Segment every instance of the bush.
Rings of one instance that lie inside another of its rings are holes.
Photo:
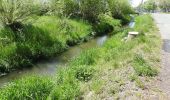
[[[94,30],[95,30],[97,34],[101,35],[102,34],[106,34],[113,31],[116,32],[120,30],[121,25],[120,20],[115,19],[106,14],[100,14],[98,17],[99,21],[97,25],[94,26]]]
[[[132,13],[133,13],[133,10],[131,6],[130,5],[129,1],[127,0],[108,0],[109,7],[113,17],[117,19],[118,19],[122,20],[122,24],[127,24],[130,20],[127,16]]]
[[[25,78],[15,81],[4,87],[0,90],[0,100],[34,100],[32,99],[37,100],[46,100],[52,89],[54,85],[54,83],[48,78],[42,77],[44,78],[40,77],[36,77],[32,76],[34,77],[29,77]]]
[[[96,22],[97,20],[98,15],[102,13],[105,13],[106,9],[105,3],[106,5],[105,1],[101,0],[83,0],[81,1],[80,2],[80,11],[82,15],[83,18],[89,20],[91,22]]]
[[[78,80],[82,81],[87,82],[92,79],[94,72],[94,68],[91,66],[79,66],[77,68],[76,66],[76,71],[75,75],[77,76],[75,76]]]

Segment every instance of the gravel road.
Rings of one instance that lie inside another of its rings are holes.
[[[166,94],[167,98],[170,100],[170,14],[152,14],[153,17],[160,31],[161,37],[163,42],[162,49],[162,55],[161,62],[162,68],[160,72],[159,77],[158,86],[161,90],[162,91]]]

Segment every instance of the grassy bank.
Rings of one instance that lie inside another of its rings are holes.
[[[30,84],[22,84],[23,82],[31,80],[27,79],[18,80],[18,82],[14,82],[4,87],[0,91],[0,100],[7,100],[12,98],[12,100],[16,99],[20,100],[25,99],[36,99],[36,100],[40,99],[45,100],[43,99],[54,100],[62,100],[81,99],[81,98],[89,100],[98,99],[123,99],[128,97],[135,98],[141,98],[146,93],[145,90],[147,86],[152,78],[158,74],[159,70],[160,58],[159,59],[160,49],[160,39],[157,33],[157,30],[153,22],[153,19],[148,15],[141,15],[136,18],[136,25],[133,30],[139,31],[140,33],[139,35],[131,40],[127,41],[128,42],[123,41],[125,36],[127,36],[127,32],[132,29],[125,30],[114,35],[109,38],[103,47],[94,48],[83,52],[77,57],[69,62],[67,66],[62,69],[60,69],[57,73],[56,79],[50,80],[48,84],[53,84],[51,85],[46,85],[46,79],[35,77],[39,80],[43,80],[42,84],[37,81]],[[15,91],[21,91],[18,95],[12,95],[16,93]],[[23,89],[29,90],[22,93]],[[45,91],[49,92],[45,92],[39,91],[39,89]],[[54,87],[52,90],[50,86]],[[40,86],[44,83],[43,87]],[[33,88],[37,86],[39,88]],[[13,89],[14,91],[8,91]]]
[[[9,28],[4,28],[0,30],[0,72],[8,72],[14,69],[22,68],[25,67],[30,66],[35,62],[41,59],[46,59],[61,53],[62,52],[69,46],[78,43],[82,42],[88,39],[92,32],[92,26],[88,23],[82,20],[74,20],[63,18],[63,19],[51,16],[42,16],[37,18],[37,20],[33,19],[31,19],[22,26],[21,30],[15,32],[13,31]]]

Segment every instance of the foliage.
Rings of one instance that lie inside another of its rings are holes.
[[[90,66],[87,66],[83,65],[85,66],[80,66],[76,68],[76,78],[81,81],[85,81],[86,82],[92,79],[94,73],[94,69]]]
[[[145,87],[143,83],[140,79],[139,75],[143,75],[143,79],[145,76],[149,76],[154,77],[157,73],[155,69],[155,62],[149,60],[151,55],[155,57],[156,56],[152,54],[154,51],[156,54],[161,51],[155,51],[158,47],[157,42],[160,38],[156,37],[151,37],[151,35],[140,35],[134,38],[133,41],[127,41],[126,43],[122,40],[127,33],[127,30],[117,33],[110,37],[102,47],[97,47],[83,52],[78,56],[73,59],[64,67],[57,72],[56,80],[54,80],[55,84],[52,89],[48,94],[47,100],[58,100],[79,99],[82,95],[87,96],[84,94],[93,91],[97,92],[97,96],[101,93],[105,92],[112,95],[120,92],[126,82],[123,80],[127,78],[126,76],[130,73],[131,74],[135,70],[138,75],[133,76],[130,77],[130,81],[126,80],[127,82],[134,81],[138,87],[144,89]],[[137,19],[145,22],[149,26],[147,27],[152,29],[147,29],[143,32],[148,32],[152,30],[153,21],[150,16],[146,15],[138,16]],[[135,30],[140,29],[139,27],[143,27],[139,20],[138,22],[137,20]],[[4,93],[7,94],[11,92],[4,90],[10,85],[0,90],[0,93]],[[144,60],[143,56],[136,55],[136,52],[144,54],[148,58]],[[144,49],[147,47],[153,52],[148,54]],[[153,31],[152,36],[156,36]],[[144,38],[145,36],[145,41],[140,41]],[[21,79],[21,87],[23,85]],[[154,63],[152,66],[150,63]],[[94,92],[94,98],[96,95]],[[41,99],[41,95],[38,99]],[[36,99],[34,97],[31,99]],[[132,68],[128,68],[132,66]],[[34,84],[35,82],[31,83]],[[27,90],[27,88],[24,89]]]
[[[29,77],[18,80],[17,80],[2,88],[0,92],[0,100],[33,100],[31,99],[38,100],[46,100],[48,96],[54,85],[54,84],[51,80],[51,79],[43,77],[44,78],[40,77],[38,77],[32,76],[34,77]]]
[[[125,21],[126,21],[126,15],[131,13],[132,11],[131,5],[130,5],[128,0],[122,0],[124,1],[116,0],[117,1],[113,0],[77,0],[79,1],[75,0],[52,0],[52,8],[54,8],[56,12],[57,12],[61,15],[67,16],[70,17],[77,17],[85,19],[92,23],[94,23],[98,21],[98,17],[100,14],[104,14],[110,12],[111,12],[114,18],[124,19],[122,20]]]
[[[90,21],[91,22],[95,22],[97,17],[98,17],[99,14],[104,13],[106,9],[105,8],[106,1],[104,0],[81,0],[80,3],[80,11],[83,17],[84,18]]]
[[[159,2],[159,7],[165,12],[169,12],[170,10],[170,0],[159,0],[156,2]]]
[[[0,54],[0,72],[4,72],[4,71],[8,72],[12,69],[21,68],[29,66],[40,59],[45,59],[51,57],[60,53],[64,51],[69,45],[73,45],[84,40],[85,37],[88,37],[92,30],[90,25],[84,21],[78,20],[58,19],[60,18],[51,17],[43,16],[45,17],[40,17],[39,20],[38,20],[31,25],[24,25],[21,31],[17,32],[13,32],[11,29],[7,28],[1,30],[0,33],[0,38],[2,38],[5,40],[0,40],[1,47]]]
[[[23,22],[23,20],[27,19],[29,16],[36,12],[36,8],[37,10],[36,6],[32,6],[34,5],[34,1],[32,0],[23,0],[25,1],[21,0],[0,0],[0,21],[2,21],[2,24],[5,26],[9,26],[13,29],[20,28],[20,22]]]
[[[122,23],[125,24],[129,22],[130,20],[127,15],[134,12],[133,11],[133,10],[130,5],[128,0],[108,0],[109,8],[112,14],[112,15],[114,18],[122,20]]]
[[[156,1],[154,0],[147,0],[149,1],[145,2],[143,6],[145,10],[151,12],[149,11],[153,11],[157,9]]]
[[[94,31],[95,29],[98,35],[99,34],[100,36],[100,34],[104,34],[114,31],[114,32],[118,32],[120,30],[121,26],[120,20],[115,19],[110,16],[106,14],[101,14],[98,16],[99,18],[98,17],[99,21],[94,27]]]

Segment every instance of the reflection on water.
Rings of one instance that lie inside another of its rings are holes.
[[[135,24],[135,19],[134,15],[130,15],[131,19],[130,24],[129,22],[129,27],[132,28],[134,28]]]
[[[132,28],[134,28],[135,24],[135,22],[133,21],[129,23],[129,27]]]
[[[87,49],[99,46],[102,46],[103,44],[107,39],[107,35],[101,37],[99,37],[91,40],[86,43],[69,48],[69,50],[63,53],[59,56],[50,60],[46,61],[42,61],[34,65],[33,67],[29,68],[25,68],[21,70],[18,70],[8,74],[8,75],[1,77],[0,78],[0,86],[2,86],[7,83],[16,79],[18,79],[28,75],[51,75],[51,76],[55,75],[57,68],[61,66],[66,64],[68,61],[69,60],[73,58],[74,57],[78,56],[83,50],[87,50]]]

